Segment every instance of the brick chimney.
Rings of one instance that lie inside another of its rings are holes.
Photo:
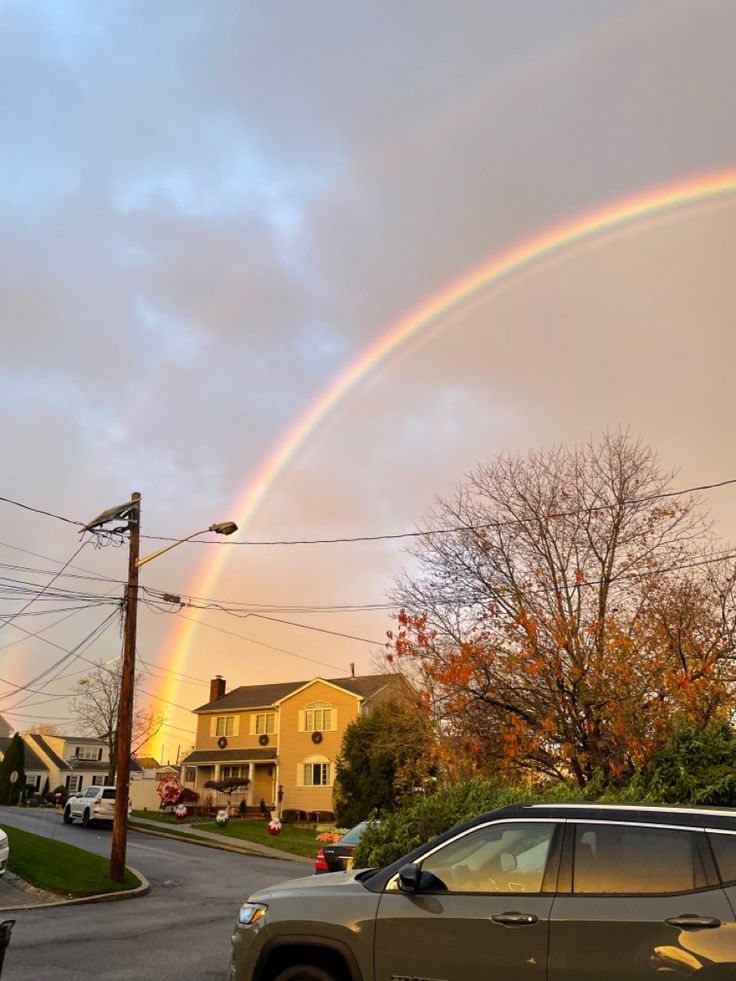
[[[226,687],[226,681],[222,676],[218,675],[210,681],[210,701],[217,701],[225,695]]]

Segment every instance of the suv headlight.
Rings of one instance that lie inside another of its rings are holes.
[[[251,925],[264,917],[268,909],[267,905],[258,903],[246,902],[241,907],[238,914],[238,921],[240,925]]]

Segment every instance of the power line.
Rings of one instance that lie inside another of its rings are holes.
[[[0,496],[0,502],[6,503],[34,513],[42,515],[56,519],[60,521],[80,527],[85,527],[82,522],[76,521],[49,511],[33,507],[29,505]]]
[[[519,518],[488,522],[478,525],[463,525],[424,531],[417,531],[316,539],[246,540],[193,539],[186,544],[201,545],[216,545],[222,547],[247,546],[285,546],[343,544],[428,537],[471,531],[480,531],[496,528],[528,524],[530,519]],[[612,503],[551,513],[545,516],[548,520],[606,511],[620,507],[647,503],[700,492],[718,489],[736,484],[736,477],[720,481],[700,484],[679,490],[666,491],[638,498],[626,499]],[[0,496],[0,501],[60,520],[82,528],[86,527],[83,523]],[[166,536],[140,535],[147,540],[181,543],[181,539]]]
[[[176,615],[183,619],[209,629],[214,630],[258,646],[302,660],[340,671],[344,671],[343,667],[280,648],[226,629],[206,622],[177,612]]]
[[[61,574],[68,565],[72,562],[85,546],[83,541],[71,557],[58,572],[54,574],[47,584],[43,587],[37,595],[32,597],[20,610],[0,625],[0,631],[15,619],[15,617],[20,615],[39,597],[46,591]]]
[[[33,678],[26,684],[16,685],[1,677],[0,682],[13,686],[13,691],[0,694],[0,701],[9,698],[22,691],[26,691],[36,694],[44,695],[51,694],[48,690],[40,691],[31,687],[56,668],[62,666],[68,659],[81,657],[81,651],[88,645],[95,642],[105,631],[117,616],[117,610],[109,614],[75,647],[70,650],[66,650],[59,645],[53,644],[64,652],[62,657],[38,675]],[[48,643],[53,643],[44,638],[38,638]]]

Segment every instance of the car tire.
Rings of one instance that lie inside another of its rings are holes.
[[[85,809],[84,813],[83,811],[82,823],[84,827],[91,827],[90,813],[89,809]]]
[[[275,976],[274,981],[342,981],[343,973],[337,974],[318,965],[307,963],[301,964],[295,964],[285,968]]]
[[[63,817],[63,822],[66,824],[73,824],[73,818],[71,813],[71,809],[68,807],[64,810]]]

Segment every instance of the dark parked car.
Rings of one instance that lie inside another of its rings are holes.
[[[441,979],[445,981],[653,981],[664,975],[706,981],[736,980],[736,811],[587,805],[515,805],[490,812],[459,825],[387,867],[296,879],[255,893],[241,906],[233,934],[232,981],[388,981],[392,979]]]
[[[353,854],[362,836],[364,830],[368,825],[369,821],[363,821],[352,828],[335,843],[325,845],[318,851],[315,862],[314,874],[347,870],[353,868]]]

